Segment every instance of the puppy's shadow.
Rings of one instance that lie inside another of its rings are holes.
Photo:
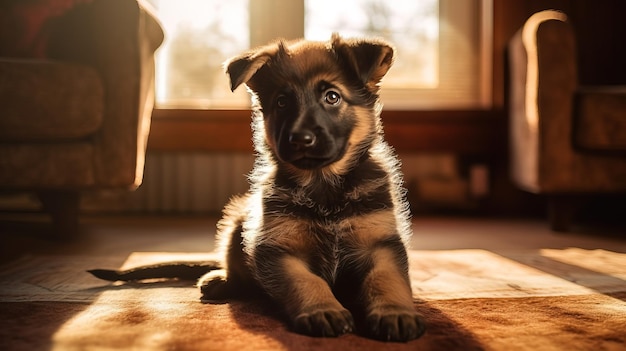
[[[226,304],[235,323],[239,329],[253,334],[262,335],[264,339],[276,341],[282,345],[282,349],[291,350],[383,350],[472,350],[483,350],[484,348],[471,332],[455,321],[449,316],[431,303],[423,301],[416,301],[415,306],[418,311],[423,314],[427,323],[426,333],[420,338],[406,343],[390,343],[377,341],[366,337],[360,331],[335,338],[322,338],[305,336],[291,331],[283,316],[279,305],[265,297],[257,297],[235,300],[216,302],[200,302],[200,294],[198,290],[198,309],[202,303],[211,305]],[[143,289],[172,288],[189,288],[194,285],[192,281],[168,279],[139,282],[129,282],[118,284],[110,284],[89,288],[91,292],[98,293],[108,290]],[[357,320],[357,330],[359,324]]]

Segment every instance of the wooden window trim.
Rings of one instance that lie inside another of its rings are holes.
[[[442,111],[403,111],[385,110],[382,114],[384,128],[387,141],[399,152],[451,152],[461,154],[488,154],[501,153],[505,148],[506,136],[504,112],[494,110]],[[252,152],[251,129],[251,110],[205,110],[183,109],[156,109],[153,114],[153,119],[148,146],[150,150],[161,151],[192,152]]]

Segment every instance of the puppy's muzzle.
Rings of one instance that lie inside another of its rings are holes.
[[[313,129],[305,127],[301,127],[292,129],[279,144],[280,146],[278,152],[280,159],[302,169],[312,169],[324,167],[335,160],[338,156],[338,150],[335,142],[320,126]]]
[[[315,146],[317,139],[315,133],[307,129],[303,129],[305,130],[300,130],[289,133],[289,142],[294,150],[300,151]]]

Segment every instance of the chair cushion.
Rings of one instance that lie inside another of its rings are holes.
[[[96,173],[93,163],[95,152],[93,143],[86,140],[77,140],[70,142],[40,143],[0,143],[0,187],[4,189],[42,189],[59,188],[66,189],[89,188],[96,184]]]
[[[608,151],[626,151],[626,86],[615,86],[611,87],[604,87],[582,88],[577,92],[574,125],[574,141],[577,147],[585,150]]]
[[[0,60],[0,95],[3,99],[2,114],[0,118],[0,141],[52,141],[87,137],[97,131],[102,124],[104,94],[101,80],[96,70],[83,65],[40,60]]]

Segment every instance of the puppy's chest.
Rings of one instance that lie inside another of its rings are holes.
[[[332,222],[318,222],[310,225],[309,237],[304,240],[309,242],[307,251],[303,258],[306,260],[311,270],[331,284],[335,281],[338,274],[347,261],[360,250],[355,244],[354,234],[342,227],[340,224]]]
[[[344,219],[361,215],[384,209],[391,208],[393,204],[387,183],[383,179],[359,186],[350,186],[343,188],[321,188],[313,190],[299,187],[278,189],[274,194],[265,201],[265,210],[272,212],[278,212],[321,223],[335,223]]]

